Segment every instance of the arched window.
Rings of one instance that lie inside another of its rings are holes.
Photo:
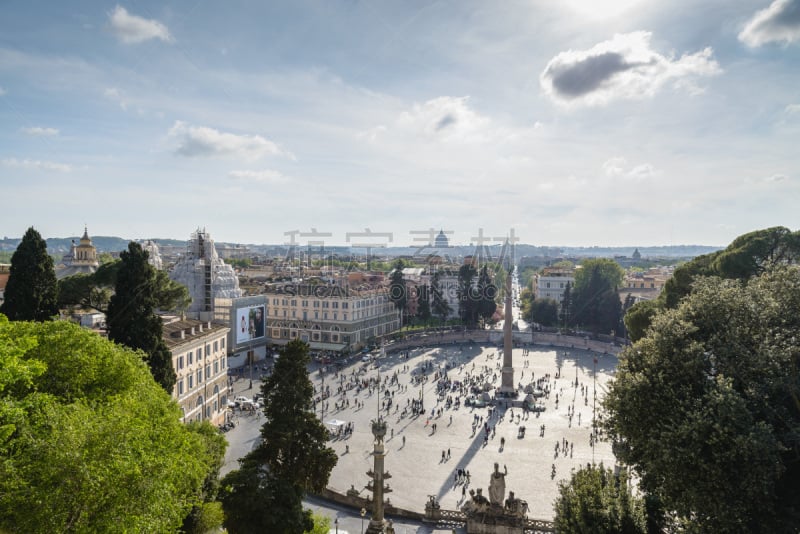
[[[204,399],[202,395],[199,395],[197,401],[196,406],[198,407],[203,405],[204,401]]]

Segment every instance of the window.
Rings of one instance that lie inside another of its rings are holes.
[[[207,366],[206,364],[205,374],[206,372],[206,377],[208,380],[211,376],[211,365],[209,364]]]
[[[338,309],[339,303],[335,301],[335,302],[332,303],[332,306],[334,309]]]
[[[322,307],[325,308],[329,308],[329,302],[327,301],[325,301],[322,303]]]
[[[221,347],[224,351],[225,347],[225,338],[222,338],[221,341]]]
[[[307,320],[308,311],[307,313],[307,311],[303,311],[302,317],[304,321]]]
[[[214,373],[215,375],[219,373],[219,363],[220,362],[216,361],[214,363]]]
[[[303,300],[302,302],[302,306],[304,307],[308,307],[308,300]]]
[[[297,314],[296,316],[296,310],[292,310],[292,318],[296,318]]]
[[[279,299],[277,298],[273,298],[272,300],[272,304],[275,306],[277,306],[279,302]]]
[[[348,302],[343,302],[342,304],[342,308],[344,309],[348,309]]]
[[[287,306],[288,304],[288,299],[283,299],[282,298],[281,303],[283,306]]]
[[[178,370],[183,369],[184,365],[184,357],[182,356],[181,355],[178,359]]]
[[[220,360],[220,365],[221,369],[225,369],[226,365],[226,359],[224,358]]]
[[[187,353],[187,365],[192,365],[193,361],[193,351],[192,353],[191,351]]]
[[[319,312],[315,311],[314,314],[314,319],[319,319]]]
[[[207,344],[205,347],[205,356],[208,357],[211,355],[211,344]]]
[[[193,387],[193,375],[190,374],[188,377],[188,388],[190,391]]]
[[[347,312],[344,312],[343,315],[343,320],[346,321],[348,320],[348,316]]]
[[[550,282],[547,282],[546,284],[546,288],[550,288]]]
[[[184,391],[184,381],[181,379],[182,380],[178,381],[178,395],[183,395]]]
[[[333,318],[334,320],[338,320],[338,312],[333,312]]]
[[[313,306],[314,308],[318,308],[320,305],[319,301],[314,301]]]
[[[291,306],[297,306],[297,301],[298,300],[295,299],[291,300]]]
[[[197,384],[200,385],[198,384],[202,383],[203,377],[203,372],[202,368],[197,370]]]
[[[323,320],[327,320],[328,318],[328,312],[324,312],[323,315]]]

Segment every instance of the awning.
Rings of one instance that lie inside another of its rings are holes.
[[[337,428],[345,425],[348,423],[345,421],[340,420],[336,419],[335,419],[325,422],[327,423],[324,424],[329,425]]]

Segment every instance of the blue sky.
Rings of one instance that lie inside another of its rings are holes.
[[[197,227],[205,227],[218,242],[284,243],[290,230],[325,232],[327,243],[346,244],[353,232],[391,233],[393,245],[414,245],[415,231],[444,228],[455,243],[468,244],[475,235],[503,236],[512,230],[525,243],[545,245],[613,245],[726,244],[739,234],[772,225],[800,228],[800,0],[755,1],[621,0],[387,2],[323,1],[38,2],[10,0],[0,5],[0,235],[19,236],[32,224],[47,238],[80,234],[87,223],[92,235],[185,238]]]

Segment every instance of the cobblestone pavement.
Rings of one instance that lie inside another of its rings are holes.
[[[462,492],[469,499],[469,489],[482,488],[485,494],[494,462],[507,469],[506,489],[530,504],[529,518],[552,519],[558,481],[568,477],[572,469],[592,461],[613,467],[614,460],[609,443],[601,441],[590,447],[593,395],[596,386],[598,407],[616,364],[616,356],[579,349],[537,347],[526,354],[522,349],[514,349],[515,381],[525,384],[549,374],[550,396],[543,399],[544,413],[524,415],[521,409],[498,406],[490,418],[490,407],[474,408],[464,406],[447,408],[436,392],[435,372],[446,373],[450,381],[462,380],[488,370],[488,381],[499,385],[502,357],[494,346],[449,346],[411,350],[407,359],[402,353],[391,353],[373,363],[365,363],[354,357],[336,373],[330,365],[322,374],[315,365],[309,372],[318,393],[325,386],[331,390],[323,416],[324,423],[336,419],[354,424],[354,432],[345,438],[331,440],[330,445],[339,453],[339,461],[331,475],[328,487],[344,494],[352,485],[366,497],[367,470],[372,467],[370,421],[380,414],[388,423],[386,468],[393,476],[388,482],[393,490],[387,496],[396,507],[422,511],[429,495],[436,495],[443,509],[458,509],[463,502]],[[230,444],[222,474],[237,467],[236,461],[257,443],[260,424],[255,416],[239,416],[239,425],[226,434]],[[337,394],[338,388],[352,377],[390,379],[396,371],[399,383],[379,392],[345,390],[345,395]],[[422,398],[427,412],[425,416],[400,415],[410,401]],[[252,390],[248,390],[249,380],[240,380],[234,383],[235,394],[251,395],[259,390],[260,382],[255,381]],[[495,428],[485,446],[482,425],[473,432],[473,423],[476,416]],[[424,365],[428,367],[428,380],[421,386],[411,384],[412,371],[418,372]],[[453,484],[458,469],[469,470],[469,484]],[[393,400],[388,412],[379,408],[389,397]],[[349,407],[335,407],[344,400],[349,400]],[[437,532],[433,530],[411,530],[407,532]],[[526,428],[523,438],[519,432],[521,425]],[[432,409],[437,410],[435,417],[429,417]],[[342,512],[345,521],[349,514]]]

